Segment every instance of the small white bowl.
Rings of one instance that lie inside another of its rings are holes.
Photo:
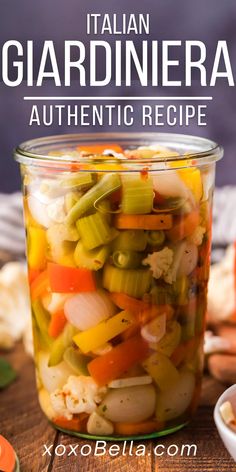
[[[230,454],[233,458],[236,463],[236,433],[229,428],[222,419],[219,408],[226,401],[230,401],[233,407],[234,411],[236,411],[236,383],[234,385],[227,389],[219,398],[216,404],[214,411],[214,420],[218,430],[220,436],[225,446]]]

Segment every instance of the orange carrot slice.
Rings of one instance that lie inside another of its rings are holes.
[[[148,420],[148,421],[137,423],[115,423],[115,434],[125,436],[131,436],[143,434],[149,434],[153,432],[159,431],[164,428],[164,422],[160,422],[155,420]]]
[[[15,453],[13,448],[9,442],[1,435],[0,436],[0,470],[3,471],[9,472],[13,472],[15,467],[16,459]]]
[[[168,214],[164,214],[138,215],[134,215],[124,214],[120,213],[115,216],[114,222],[114,226],[119,229],[132,229],[155,230],[168,230],[172,229],[173,219],[172,215]]]
[[[148,343],[145,342],[141,336],[136,336],[119,344],[107,353],[92,360],[87,366],[90,374],[99,386],[102,386],[119,377],[127,370],[137,363],[143,361],[147,357],[149,350]]]
[[[110,292],[110,297],[115,304],[116,305],[121,309],[133,312],[141,311],[150,307],[150,304],[141,300],[138,299],[130,296],[124,293],[112,292],[111,294]]]
[[[85,429],[85,423],[87,422],[88,416],[87,414],[82,414],[78,416],[80,417],[75,417],[69,420],[66,418],[62,416],[53,419],[53,423],[60,427],[64,429],[67,429],[72,431],[76,431],[80,432]]]
[[[98,155],[103,153],[106,150],[111,150],[118,153],[122,153],[123,152],[122,148],[118,145],[114,143],[102,143],[104,144],[85,145],[87,144],[79,146],[76,148],[79,152],[84,151],[84,152]]]

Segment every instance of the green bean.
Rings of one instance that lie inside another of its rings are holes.
[[[128,251],[115,251],[112,255],[113,262],[116,267],[123,269],[135,269],[139,267],[140,267],[142,259],[143,259],[143,255],[137,252],[126,250]]]
[[[54,366],[58,364],[63,360],[63,356],[66,349],[68,347],[72,344],[72,339],[73,337],[76,333],[76,328],[69,324],[67,324],[64,329],[62,333],[57,337],[52,346],[52,347],[49,358],[48,365],[49,367]]]
[[[117,250],[144,251],[146,247],[147,243],[147,234],[145,231],[141,230],[122,230],[124,231],[120,231],[117,237],[112,244],[113,251]]]
[[[70,191],[72,192],[67,192],[65,196],[65,209],[68,214],[72,208],[78,201],[81,197],[82,197],[83,193],[79,191]]]
[[[187,276],[182,276],[178,278],[177,278],[175,282],[173,284],[173,289],[175,293],[176,297],[175,302],[179,305],[184,305],[188,302],[189,284],[189,280]]]
[[[95,203],[100,199],[106,198],[107,196],[121,187],[121,183],[119,175],[114,173],[106,174],[102,176],[98,183],[86,192],[70,210],[67,216],[67,223],[74,223],[78,219],[85,213],[93,208]]]
[[[83,375],[87,376],[89,375],[87,367],[88,362],[92,359],[86,356],[85,356],[78,352],[78,350],[77,350],[72,347],[68,347],[65,351],[63,357],[64,360],[73,371],[78,375]]]
[[[160,246],[164,243],[165,239],[165,235],[164,231],[160,230],[158,231],[148,231],[147,234],[147,242],[152,246]]]
[[[32,304],[33,320],[34,318],[36,326],[39,336],[38,335],[40,343],[41,345],[43,341],[47,347],[51,346],[53,340],[52,339],[49,335],[48,333],[48,329],[50,320],[50,316],[48,312],[44,309],[40,301],[39,300],[35,300]]]

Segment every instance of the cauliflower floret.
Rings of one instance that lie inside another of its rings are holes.
[[[0,313],[0,348],[7,349],[12,348],[15,342],[21,338],[25,331],[28,323],[31,319],[27,277],[24,264],[17,262],[8,262],[0,271],[0,292],[1,296]]]
[[[191,243],[195,244],[196,246],[200,246],[202,243],[204,235],[206,232],[206,228],[202,226],[198,225],[200,226],[197,226],[193,233],[186,239]]]
[[[72,414],[67,408],[65,400],[65,396],[62,390],[63,389],[57,389],[52,393],[50,395],[51,404],[56,413],[60,416],[62,416],[68,419],[68,420],[72,419]]]
[[[48,204],[46,208],[48,217],[54,222],[58,223],[62,223],[65,221],[66,215],[64,205],[64,197],[59,197],[55,199],[54,200],[52,203]]]
[[[150,254],[144,259],[142,263],[145,265],[149,265],[151,270],[153,273],[153,277],[157,279],[158,279],[165,276],[168,272],[171,266],[173,261],[173,257],[174,253],[172,249],[166,247],[160,251]]]
[[[70,376],[67,382],[62,389],[58,389],[53,392],[50,396],[52,405],[55,411],[59,414],[67,418],[67,419],[71,419],[73,414],[76,414],[84,412],[89,414],[95,411],[97,404],[101,402],[107,390],[106,387],[100,388],[91,377],[85,376]]]
[[[173,256],[173,260],[168,270],[164,275],[164,278],[163,276],[165,282],[171,284],[176,281],[177,275],[184,253],[186,249],[186,241],[183,241],[178,245],[174,247]]]

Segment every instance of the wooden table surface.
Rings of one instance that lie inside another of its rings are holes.
[[[6,355],[18,372],[18,377],[16,381],[0,393],[0,432],[12,443],[19,457],[22,472],[49,472],[53,471],[68,472],[135,472],[139,471],[146,472],[190,472],[229,472],[236,471],[236,465],[230,457],[219,437],[212,418],[213,407],[218,397],[224,389],[222,385],[208,377],[204,379],[201,403],[195,418],[190,425],[177,433],[151,441],[144,441],[136,442],[131,450],[133,455],[129,455],[129,442],[124,453],[112,458],[108,452],[108,447],[112,445],[108,442],[106,455],[96,457],[92,454],[86,457],[80,456],[81,446],[87,445],[83,450],[86,455],[90,445],[93,451],[96,444],[92,441],[79,439],[59,433],[51,427],[41,412],[37,401],[33,365],[32,360],[25,354],[20,343],[13,352]],[[181,446],[195,443],[197,447],[196,457],[192,454],[188,457],[185,450],[181,453]],[[144,456],[135,456],[135,451],[141,451],[139,444],[145,444],[146,452]],[[153,451],[157,444],[162,445],[159,451],[164,453],[161,457],[156,457]],[[171,457],[166,452],[169,445],[176,445],[169,451],[173,453],[178,449],[178,454]],[[49,448],[52,455],[45,453],[44,443]],[[55,448],[58,454],[52,452]],[[119,446],[123,447],[122,441]],[[77,449],[72,450],[76,445]],[[64,452],[64,456],[59,456]]]

